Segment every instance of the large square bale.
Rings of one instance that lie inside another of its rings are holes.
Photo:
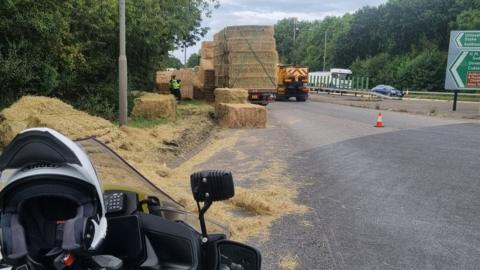
[[[203,41],[201,45],[200,54],[202,59],[213,59],[213,56],[215,44],[213,41]]]
[[[244,104],[249,102],[247,102],[248,96],[248,91],[244,89],[240,88],[216,88],[214,92],[215,96],[215,106],[216,106],[221,103],[234,104]]]
[[[194,85],[189,85],[185,86],[182,86],[181,89],[181,95],[182,99],[193,99],[194,97]]]
[[[171,78],[171,75],[174,73],[171,71],[158,71],[157,73],[156,71],[156,76],[155,80],[156,84],[168,84]]]
[[[157,84],[156,85],[156,89],[159,94],[170,94],[170,84],[168,83],[159,83]]]
[[[251,104],[232,104],[220,103],[216,108],[216,112],[218,121],[220,126],[230,128],[265,128],[267,121],[267,115],[266,108],[263,106]]]
[[[171,119],[175,119],[176,115],[176,98],[172,95],[161,95],[152,93],[148,93],[134,100],[134,106],[132,111],[131,116],[136,117],[142,117],[150,119],[167,118]]]

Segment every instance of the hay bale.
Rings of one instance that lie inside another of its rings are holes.
[[[182,85],[188,85],[193,84],[193,81],[195,77],[194,71],[192,69],[188,68],[184,69],[180,69],[172,71],[172,74],[175,75],[177,80],[181,80]]]
[[[181,88],[181,95],[182,99],[194,99],[194,85],[192,84],[193,85],[183,86]]]
[[[214,70],[213,61],[214,60],[209,60],[201,59],[199,68],[195,75],[196,75],[194,82],[195,85],[202,88],[206,86],[206,85],[210,85],[214,84],[214,80],[210,82],[208,76],[206,76],[206,72],[210,70]]]
[[[156,92],[160,94],[166,95],[171,94],[170,88],[170,84],[168,83],[160,83],[162,84],[157,84]]]
[[[242,26],[229,26],[225,28],[219,32],[214,35],[214,39],[215,41],[227,38],[237,38],[252,37],[259,38],[266,37],[270,37],[274,36],[274,26],[256,25],[244,25]]]
[[[216,106],[221,103],[230,104],[243,104],[248,103],[247,101],[248,95],[248,91],[244,89],[240,88],[216,88],[214,93],[215,95],[215,106]]]
[[[265,128],[267,121],[267,115],[266,108],[263,106],[251,104],[232,104],[220,103],[216,108],[216,113],[218,121],[220,126],[230,128]]]
[[[201,58],[204,59],[213,59],[214,52],[215,42],[211,41],[204,41],[201,46],[200,53]]]
[[[0,112],[0,145],[7,145],[18,133],[27,128],[38,127],[48,127],[56,130],[70,138],[75,139],[79,139],[94,136],[102,136],[114,130],[115,126],[107,120],[90,115],[87,113],[76,110],[70,105],[54,98],[28,96],[24,96],[14,104]]]
[[[214,68],[213,58],[211,59],[205,59],[201,58],[200,61],[200,69],[209,70],[215,69]]]
[[[151,119],[160,118],[164,118],[175,119],[176,115],[176,101],[174,95],[161,95],[152,93],[148,93],[134,100],[134,107],[131,114],[134,117],[142,117]]]
[[[168,84],[171,78],[171,75],[174,73],[171,71],[158,71],[157,73],[156,71],[156,76],[155,81],[157,85],[162,84]]]

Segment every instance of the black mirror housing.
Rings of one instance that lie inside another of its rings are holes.
[[[231,172],[223,171],[209,170],[193,173],[191,176],[191,187],[194,198],[197,202],[206,202],[221,201],[229,199],[234,196],[234,186],[233,177]]]
[[[240,243],[228,240],[222,240],[216,243],[217,256],[218,257],[216,270],[232,269],[251,270],[261,270],[261,262],[262,260],[260,252],[256,249],[250,246]]]

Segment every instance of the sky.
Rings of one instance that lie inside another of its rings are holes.
[[[386,0],[219,0],[220,4],[220,8],[213,10],[212,17],[203,19],[202,25],[211,28],[203,40],[212,40],[214,34],[227,26],[240,25],[273,25],[279,20],[290,17],[296,17],[300,20],[311,20],[322,19],[327,16],[340,16],[346,13],[352,13],[364,6],[376,6],[386,2]],[[187,48],[187,60],[190,54],[191,54],[199,51],[201,40],[197,45]],[[179,49],[171,53],[183,62],[184,60],[184,55],[183,51]]]

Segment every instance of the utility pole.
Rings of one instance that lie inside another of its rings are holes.
[[[119,121],[120,125],[126,125],[128,120],[127,117],[127,68],[126,45],[126,34],[125,4],[125,0],[119,0],[119,45],[120,49],[119,62]]]
[[[184,42],[184,67],[187,67],[187,55],[186,42]]]
[[[295,61],[295,56],[296,40],[297,24],[297,19],[295,16],[293,19],[293,47],[292,52],[293,50],[292,57],[292,61],[294,65],[296,64]]]
[[[295,48],[296,38],[296,37],[297,25],[296,27],[297,22],[297,18],[293,18],[293,43]]]
[[[324,48],[323,63],[323,70],[325,73],[326,61],[326,53],[327,37],[327,31],[325,31],[324,40]]]

